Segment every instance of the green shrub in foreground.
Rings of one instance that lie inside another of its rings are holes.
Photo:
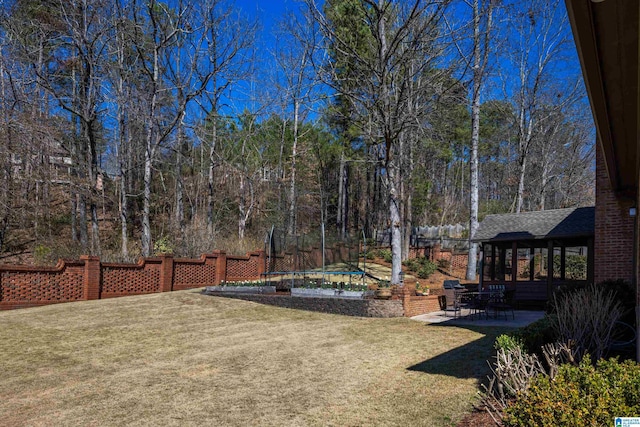
[[[540,359],[543,360],[542,350],[541,349],[543,345],[558,341],[558,335],[554,328],[554,320],[553,315],[547,315],[531,324],[510,334],[524,344],[524,348],[527,352],[537,354]]]
[[[504,349],[502,350],[508,351],[515,348],[519,348],[524,352],[524,345],[522,341],[519,337],[515,337],[507,334],[500,334],[496,339],[494,345],[495,350]]]
[[[526,393],[521,394],[505,411],[505,424],[509,426],[602,426],[613,425],[614,417],[630,417],[640,415],[640,365],[632,361],[618,362],[617,359],[601,360],[593,367],[588,356],[578,366],[562,365],[553,381],[547,376],[537,376]]]

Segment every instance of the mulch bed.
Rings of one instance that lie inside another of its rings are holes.
[[[457,425],[457,427],[496,427],[496,424],[489,414],[488,412],[475,410],[475,411],[468,415],[461,421]]]

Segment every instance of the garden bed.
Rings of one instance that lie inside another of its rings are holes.
[[[360,299],[369,298],[373,297],[373,291],[358,291],[338,289],[309,288],[308,288],[291,288],[291,296],[298,297],[314,297],[337,298]]]
[[[246,286],[224,285],[222,286],[210,286],[206,287],[206,292],[216,293],[217,292],[223,293],[224,292],[238,293],[259,294],[271,294],[276,292],[276,286]]]

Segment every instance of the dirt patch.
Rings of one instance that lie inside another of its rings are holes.
[[[408,278],[405,280],[405,284],[415,286],[415,282],[418,281],[422,284],[427,283],[431,289],[441,289],[445,280],[459,280],[462,285],[477,285],[479,281],[469,281],[464,279],[466,271],[459,269],[453,269],[450,273],[439,269],[426,279],[414,278]],[[391,269],[391,264],[386,262],[380,258],[376,258],[373,260],[368,260],[367,263],[375,263]],[[403,266],[402,271],[408,275],[416,275]]]

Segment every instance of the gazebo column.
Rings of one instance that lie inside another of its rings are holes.
[[[491,244],[491,257],[490,276],[490,280],[495,282],[496,278],[496,267],[495,269],[496,263],[496,246],[495,244]]]
[[[590,284],[594,283],[594,271],[595,273],[594,264],[594,238],[589,238],[587,245],[587,283]]]
[[[564,242],[561,247],[561,256],[560,254],[561,259],[560,266],[561,264],[560,271],[560,280],[562,281],[566,280],[566,274],[565,276],[566,270],[566,248],[564,244]]]
[[[553,290],[553,283],[554,273],[553,268],[554,264],[553,259],[554,255],[554,251],[553,240],[549,240],[547,246],[547,255],[548,253],[547,262],[547,299],[550,300]]]
[[[499,257],[499,264],[500,268],[499,270],[500,274],[496,276],[496,280],[501,281],[505,281],[506,269],[506,246],[502,245],[501,245]]]
[[[529,253],[529,258],[530,256],[529,263],[529,280],[533,282],[534,280],[535,260],[535,249],[533,244],[530,248]]]
[[[511,280],[513,289],[515,289],[516,285],[518,270],[518,258],[517,241],[513,241],[515,242],[512,242],[512,275]]]

